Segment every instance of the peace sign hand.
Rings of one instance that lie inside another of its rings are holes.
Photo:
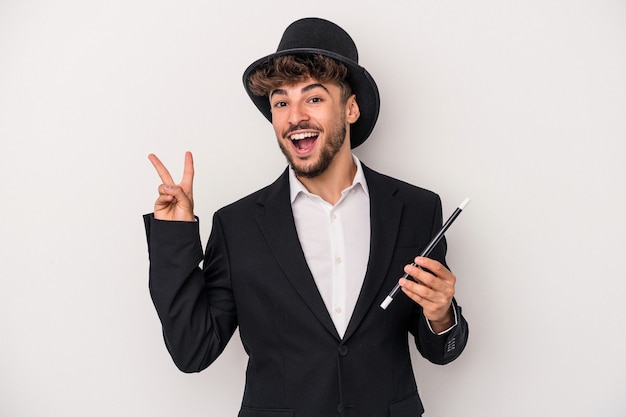
[[[182,180],[179,184],[175,184],[169,172],[156,155],[150,154],[148,158],[156,170],[160,178],[163,183],[158,187],[159,196],[156,201],[154,207],[154,217],[159,220],[180,221],[195,221],[193,209],[193,198],[192,194],[194,170],[193,165],[193,158],[191,152],[186,152],[185,157],[183,176]]]

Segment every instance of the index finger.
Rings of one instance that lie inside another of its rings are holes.
[[[175,184],[169,172],[157,156],[153,154],[149,154],[148,157],[150,161],[156,170],[160,178],[164,184],[169,185],[175,185]]]
[[[429,271],[434,275],[439,278],[446,280],[452,279],[450,271],[442,264],[438,261],[431,258],[423,257],[416,257],[414,262],[417,266],[425,269]]]
[[[187,151],[185,155],[184,169],[183,172],[182,184],[188,185],[191,188],[193,181],[194,174],[193,157],[191,152]]]

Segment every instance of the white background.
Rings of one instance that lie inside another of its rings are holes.
[[[414,365],[428,417],[471,416],[626,416],[625,300],[626,201],[626,4],[621,0],[453,0],[369,1],[365,0],[300,2],[285,1],[133,0],[0,0],[0,267],[0,415],[9,417],[160,416],[235,416],[240,404],[246,358],[237,335],[216,363],[201,374],[187,375],[177,371],[167,354],[147,288],[147,252],[141,215],[151,211],[159,181],[146,155],[155,151],[179,179],[185,150],[194,151],[196,166],[196,205],[205,242],[214,210],[273,181],[285,166],[270,126],[245,95],[240,76],[249,63],[275,50],[284,29],[292,20],[307,16],[323,16],[343,26],[358,43],[361,62],[377,80],[382,100],[380,119],[372,137],[355,153],[372,168],[441,193],[446,217],[467,196],[473,200],[448,233],[450,265],[458,277],[457,297],[470,324],[470,345],[457,361],[445,367],[431,365],[416,355]]]

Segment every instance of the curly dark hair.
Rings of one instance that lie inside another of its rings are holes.
[[[342,98],[345,103],[352,94],[352,90],[346,79],[348,71],[345,65],[330,58],[322,55],[287,55],[277,57],[267,62],[248,77],[248,87],[253,94],[260,96],[269,96],[269,93],[283,85],[292,85],[311,78],[321,83],[335,83],[340,86],[342,93]]]

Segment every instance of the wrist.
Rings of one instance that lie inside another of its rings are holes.
[[[447,312],[442,318],[434,320],[429,320],[430,325],[433,332],[438,333],[442,332],[448,329],[453,326],[454,322],[454,315],[451,306]]]

